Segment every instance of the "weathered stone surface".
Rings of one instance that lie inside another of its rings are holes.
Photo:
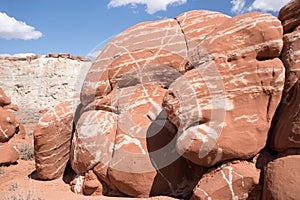
[[[84,78],[91,64],[91,61],[81,61],[69,59],[65,59],[61,57],[56,58],[33,55],[34,56],[28,57],[22,61],[18,60],[0,59],[0,85],[2,88],[10,98],[13,103],[18,105],[20,109],[15,114],[22,124],[25,124],[26,131],[31,134],[33,132],[34,126],[42,115],[38,114],[39,110],[50,109],[62,102],[80,93],[81,86]]]
[[[202,177],[193,192],[193,197],[192,195],[191,200],[202,199],[247,199],[251,191],[259,182],[259,178],[260,170],[255,168],[254,164],[244,161],[236,163],[232,164],[230,163],[222,166],[215,170],[209,172]]]
[[[278,18],[282,21],[282,23],[284,30],[285,33],[291,32],[297,27],[300,25],[300,1],[298,0],[292,0],[280,10]]]
[[[259,199],[262,191],[262,178],[258,169],[263,169],[266,164],[275,158],[274,152],[265,147],[267,140],[276,145],[274,150],[283,151],[278,156],[285,156],[291,153],[298,154],[297,145],[288,143],[288,139],[292,138],[298,142],[298,124],[294,125],[294,118],[282,119],[285,113],[298,119],[299,110],[298,47],[299,28],[291,28],[290,18],[284,18],[283,23],[288,33],[283,37],[283,28],[280,21],[269,14],[255,12],[231,17],[219,13],[207,11],[191,11],[172,19],[167,19],[139,24],[126,30],[111,41],[101,52],[87,74],[80,96],[81,104],[78,108],[73,139],[71,145],[70,160],[72,168],[77,174],[71,185],[73,191],[87,195],[104,195],[138,197],[146,198],[151,196],[166,195],[187,200],[192,194],[192,199]],[[57,175],[53,171],[62,169],[69,155],[66,146],[70,147],[70,126],[62,125],[61,120],[57,120],[52,133],[62,132],[50,138],[42,139],[45,151],[40,150],[39,167],[44,165],[44,169],[39,172]],[[281,98],[285,84],[282,106],[277,111],[272,130],[289,130],[284,134],[270,134],[272,138],[268,139],[269,127]],[[63,143],[47,141],[53,138],[62,138]],[[71,56],[54,54],[52,57],[66,58]],[[267,181],[274,179],[268,173],[269,167],[266,172]],[[46,157],[56,151],[55,147],[60,147],[55,156]],[[265,182],[265,188],[272,188],[269,182]],[[54,166],[53,160],[63,161]],[[284,84],[285,72],[283,64],[285,65],[287,78]],[[228,160],[244,160],[229,163]],[[221,164],[219,168],[213,169],[217,164]],[[69,123],[73,118],[66,117]]]
[[[57,178],[63,175],[68,159],[69,161],[71,140],[73,128],[73,122],[76,109],[78,104],[78,100],[72,99],[61,103],[43,115],[40,119],[34,130],[34,151],[35,157],[36,167],[38,178],[48,180]]]
[[[300,30],[296,30],[292,32],[284,35],[284,47],[282,53],[282,60],[285,66],[286,70],[286,77],[284,90],[282,100],[277,112],[276,118],[274,119],[273,126],[271,130],[270,141],[270,147],[274,150],[281,152],[291,148],[300,148]],[[292,13],[285,13],[286,11],[280,16],[284,17],[287,15],[293,15],[299,11],[300,7],[300,1],[298,1],[299,10],[291,10]],[[287,5],[293,5],[297,2],[293,2]],[[295,22],[300,21],[300,18],[295,21]],[[284,7],[282,10],[286,9]]]
[[[276,108],[280,101],[283,88],[284,76],[284,68],[282,63],[278,58],[282,48],[282,28],[279,21],[274,17],[268,14],[256,13],[251,13],[230,18],[212,31],[200,45],[202,50],[196,49],[199,54],[195,61],[198,61],[196,68],[187,72],[172,83],[164,100],[164,107],[168,114],[168,118],[178,127],[179,135],[177,142],[177,149],[184,157],[201,166],[212,166],[217,163],[225,160],[234,158],[247,159],[256,154],[265,146],[269,127]],[[245,38],[251,37],[251,40],[245,40]]]
[[[1,107],[0,108],[0,143],[3,143],[9,141],[14,135],[19,133],[21,125],[20,124],[17,120],[13,114],[8,111],[7,111]],[[24,133],[25,132],[21,133],[24,134]]]
[[[11,164],[15,162],[19,159],[19,153],[16,147],[11,144],[7,143],[3,144],[0,144],[0,165],[7,164]]]
[[[0,106],[3,106],[1,107],[11,104],[11,101],[10,100],[5,93],[1,87],[0,90]]]
[[[93,110],[94,111],[89,111],[82,114],[77,124],[72,143],[71,150],[71,164],[73,169],[77,174],[81,174],[91,169],[96,165],[100,163],[103,165],[104,169],[107,168],[112,156],[115,137],[116,131],[116,123],[117,118],[115,114],[113,113],[100,110],[97,111]],[[106,176],[106,171],[103,175],[104,180]]]
[[[174,64],[177,66],[179,65],[182,70],[186,64],[181,62],[187,57],[187,52],[185,38],[177,21],[173,19],[165,19],[152,22],[146,22],[133,26],[114,38],[101,52],[101,54],[97,57],[97,61],[93,64],[89,71],[83,84],[83,87],[81,93],[81,101],[83,105],[86,105],[93,101],[95,97],[102,97],[108,94],[112,90],[109,78],[117,75],[115,69],[118,69],[119,65],[127,65],[131,68],[136,67],[141,70],[147,68],[147,65],[155,63],[165,57],[166,59],[170,58],[167,64],[170,68]],[[137,55],[144,54],[145,56],[141,56],[141,59],[130,59],[127,54],[132,55]],[[183,57],[179,61],[180,63],[172,63],[172,59],[177,62],[178,57]],[[175,60],[169,54],[175,54]],[[124,62],[124,60],[129,58],[128,63]],[[162,62],[157,62],[160,64],[164,64],[163,60]],[[112,64],[113,60],[118,63]],[[123,64],[118,61],[123,60]],[[112,71],[107,69],[112,67]],[[122,57],[122,59],[118,59],[118,57]],[[128,69],[128,67],[124,67],[124,69]],[[137,63],[131,63],[131,61],[135,62]],[[142,65],[136,65],[138,64],[144,64]]]
[[[289,93],[289,91],[297,82],[300,76],[300,30],[291,33],[285,34],[283,40],[284,38],[284,45],[282,53],[282,60],[286,68],[286,73],[287,75],[285,84],[284,93]]]
[[[88,195],[102,195],[102,189],[103,191],[102,185],[95,174],[94,175],[93,171],[88,171],[85,175],[83,186],[83,194]]]
[[[180,15],[175,18],[178,22],[184,34],[186,42],[188,47],[192,49],[197,47],[201,41],[205,39],[207,35],[211,32],[217,27],[224,23],[225,21],[226,20],[230,18],[230,16],[217,12],[208,11],[204,10],[194,10],[192,11],[186,12]]]
[[[300,155],[293,156],[289,156],[277,159],[269,163],[266,168],[264,174],[264,180],[263,195],[262,200],[278,200],[295,199],[299,199],[300,193],[299,189],[300,179],[300,172],[299,168],[300,164]]]
[[[145,84],[126,88],[121,91],[119,98],[119,103],[120,113],[118,117],[117,131],[113,156],[109,166],[108,173],[110,180],[122,193],[135,197],[143,197],[159,195],[184,196],[190,188],[186,185],[180,185],[180,183],[188,183],[183,180],[187,179],[185,172],[187,165],[184,159],[175,153],[171,151],[175,144],[173,139],[175,135],[176,131],[175,127],[167,121],[163,116],[161,105],[165,90],[160,86]],[[178,176],[173,175],[174,169],[178,169]],[[168,157],[170,158],[178,156],[168,164]],[[169,143],[167,150],[159,150]]]

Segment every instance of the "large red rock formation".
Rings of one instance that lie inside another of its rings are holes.
[[[204,166],[212,166],[218,162],[234,158],[246,159],[256,154],[265,146],[270,123],[281,97],[284,79],[284,71],[283,64],[278,58],[282,48],[282,28],[280,22],[271,15],[259,13],[250,13],[229,19],[209,33],[199,45],[202,49],[197,56],[198,66],[186,73],[171,84],[165,99],[164,105],[170,120],[178,127],[179,135],[177,142],[177,149],[183,156],[197,164]]]
[[[289,149],[296,148],[300,148],[300,20],[299,15],[300,5],[300,1],[292,1],[281,9],[279,17],[282,21],[282,23],[285,28],[286,33],[284,36],[284,47],[282,53],[282,60],[286,69],[286,77],[284,90],[283,94],[283,98],[277,112],[277,115],[274,121],[270,139],[270,147],[274,150],[281,152]]]
[[[38,176],[43,179],[57,178],[61,175],[70,155],[70,164],[77,175],[71,183],[73,192],[89,195],[102,195],[144,197],[164,195],[178,198],[207,199],[242,199],[259,197],[262,190],[262,178],[259,170],[278,155],[266,148],[267,140],[274,151],[282,152],[281,156],[291,153],[297,154],[299,130],[299,72],[298,60],[299,33],[297,14],[298,1],[293,1],[280,12],[281,21],[269,14],[256,12],[231,17],[211,11],[191,11],[180,15],[174,19],[167,19],[139,24],[128,29],[116,37],[105,47],[89,70],[82,88],[80,99],[82,107],[77,109],[78,119],[73,123],[75,110],[61,104],[44,115],[37,126],[35,134],[35,148]],[[275,173],[277,159],[267,167],[264,193],[272,192],[277,195],[275,188],[282,183],[270,184]],[[274,120],[274,114],[282,97],[283,100]],[[291,165],[296,166],[297,158]],[[76,128],[72,136],[72,126]],[[289,118],[283,119],[287,113]],[[269,129],[273,120],[273,128]],[[285,81],[285,67],[287,79]]]
[[[72,135],[73,128],[74,114],[76,110],[78,103],[77,99],[71,99],[73,100],[66,101],[58,105],[44,114],[35,127],[34,132],[34,150],[36,166],[37,174],[38,178],[48,180],[57,178],[63,175],[65,168],[70,156],[70,147]]]

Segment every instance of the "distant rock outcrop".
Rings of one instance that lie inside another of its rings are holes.
[[[73,56],[69,54],[50,54],[46,56],[34,55],[23,57],[4,57],[0,58],[0,85],[11,99],[15,103],[19,106],[19,111],[14,113],[26,128],[30,135],[33,131],[34,124],[36,124],[41,116],[39,113],[40,110],[49,110],[59,103],[74,96],[79,95],[83,79],[92,62],[85,58],[78,56]]]
[[[299,170],[300,163],[297,157],[288,155],[300,153],[299,138],[299,68],[298,19],[299,1],[293,1],[281,9],[279,19],[269,14],[256,12],[231,17],[211,11],[189,11],[175,18],[143,23],[131,27],[113,39],[101,52],[89,70],[82,87],[79,107],[66,111],[60,105],[44,114],[35,131],[35,155],[42,155],[37,158],[38,175],[41,179],[52,179],[62,175],[64,167],[70,156],[70,164],[75,173],[74,178],[70,183],[73,191],[87,195],[101,195],[139,197],[166,196],[183,199],[269,199],[268,193],[275,199],[283,199],[284,193],[289,193],[286,197],[294,198],[295,188],[285,181],[282,174],[286,173],[291,182],[298,183],[299,175],[291,171]],[[55,160],[62,161],[60,166],[53,164],[48,154],[43,155],[44,151],[39,148],[39,144],[47,146],[47,153],[55,155]],[[43,128],[42,123],[55,116],[55,124]],[[60,172],[50,178],[46,174],[52,175],[58,168]],[[278,188],[282,188],[286,191],[281,193]]]

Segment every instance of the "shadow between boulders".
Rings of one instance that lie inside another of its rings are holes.
[[[199,167],[188,161],[184,158],[176,151],[177,129],[171,122],[167,119],[165,111],[162,111],[152,123],[147,131],[147,148],[149,153],[149,157],[153,166],[157,171],[153,184],[151,189],[150,196],[154,196],[159,195],[169,196],[182,199],[186,199],[190,197],[193,189],[197,184],[204,172],[203,168]]]
[[[35,170],[31,172],[28,176],[29,180],[30,179],[42,181],[44,180],[39,179],[37,173],[37,171]]]

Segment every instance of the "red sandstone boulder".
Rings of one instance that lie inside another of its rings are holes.
[[[66,165],[69,159],[70,153],[70,148],[73,128],[73,124],[75,112],[78,104],[78,100],[72,99],[59,104],[55,107],[44,114],[40,119],[34,130],[34,151],[38,178],[48,180],[57,178],[63,175]]]
[[[114,148],[114,153],[111,161],[109,165],[108,174],[111,182],[117,187],[119,191],[130,196],[137,197],[145,197],[159,195],[159,194],[182,197],[188,193],[187,191],[192,189],[185,184],[187,164],[176,152],[171,153],[175,146],[173,139],[176,133],[175,127],[167,121],[163,114],[161,106],[165,90],[159,86],[147,84],[124,88],[120,93],[119,102],[120,113],[118,116],[116,138]],[[173,171],[177,169],[177,176],[174,176]],[[160,148],[166,147],[164,150]],[[169,144],[169,147],[165,146]]]
[[[300,97],[300,37],[300,30],[296,30],[292,32],[284,35],[284,47],[282,53],[282,60],[285,66],[286,70],[286,77],[284,90],[283,97],[271,130],[270,141],[270,147],[274,150],[281,152],[294,148],[300,148]],[[295,1],[282,8],[280,16],[283,24],[288,23],[287,27],[288,26],[297,26],[293,23],[298,23],[300,26],[300,18],[296,18],[295,16],[299,16],[300,5],[300,1]],[[287,18],[292,17],[289,19]]]
[[[97,165],[97,164],[102,163],[102,166],[107,169],[107,168],[112,156],[115,137],[116,131],[116,124],[117,116],[113,113],[100,110],[97,111],[93,110],[94,111],[89,111],[82,114],[77,124],[76,129],[72,143],[71,150],[71,164],[73,169],[77,174],[81,174],[91,169]],[[106,171],[103,175],[104,179],[106,176]]]
[[[0,165],[7,164],[11,164],[15,162],[19,159],[19,152],[16,147],[11,144],[7,143],[3,144],[0,144]]]
[[[192,195],[191,200],[202,199],[246,199],[251,191],[259,182],[260,170],[255,168],[254,164],[244,161],[236,163],[232,164],[223,165],[217,169],[209,172],[202,177],[193,192],[193,197]]]
[[[187,42],[187,46],[191,49],[196,48],[202,40],[204,40],[214,29],[222,24],[228,19],[231,17],[229,16],[221,13],[203,10],[195,10],[187,12],[186,12],[180,15],[175,18],[180,26],[185,36],[186,42]]]
[[[279,58],[283,45],[283,31],[280,21],[268,14],[260,13],[250,13],[231,18],[219,13],[207,11],[191,11],[172,19],[142,23],[128,29],[111,41],[102,51],[89,71],[81,91],[81,100],[82,108],[72,136],[74,116],[76,103],[65,102],[44,114],[35,130],[35,145],[36,165],[39,179],[52,179],[61,176],[70,156],[71,166],[77,175],[71,183],[72,190],[86,195],[106,195],[140,197],[163,195],[181,198],[189,198],[194,187],[192,199],[244,199],[250,197],[251,190],[260,190],[259,179],[259,172],[254,165],[245,161],[229,163],[207,173],[201,178],[205,169],[196,165],[211,167],[219,163],[233,159],[251,159],[263,149],[266,143],[271,120],[281,98],[284,82],[284,66]],[[296,30],[284,38],[285,45],[282,55],[288,74],[284,99],[286,105],[278,110],[279,118],[286,114],[296,117],[284,125],[278,124],[276,131],[289,130],[284,134],[272,134],[274,149],[297,148],[298,136],[298,92],[299,80],[291,75],[298,73],[298,30],[294,21],[284,15],[282,10],[281,17],[286,31]],[[270,184],[275,174],[281,177],[280,173],[274,171],[275,167],[271,163],[266,172],[265,192],[280,196],[276,189],[280,179],[275,179],[276,186]],[[265,165],[269,158],[257,155],[254,159],[257,165]],[[294,166],[297,161],[285,162]],[[296,10],[287,6],[285,10]]]
[[[18,134],[22,129],[22,135],[24,135],[25,131],[23,126],[19,123],[13,114],[8,111],[7,111],[1,107],[0,108],[0,143],[3,143],[8,141],[16,134]]]
[[[299,199],[300,193],[299,187],[300,181],[300,172],[299,168],[300,164],[300,155],[293,156],[289,156],[277,159],[269,163],[266,168],[264,174],[264,182],[263,193],[262,200],[278,200],[295,199]]]
[[[1,107],[11,104],[11,101],[10,100],[5,93],[1,87],[0,89],[0,105]]]
[[[88,171],[85,175],[85,178],[83,184],[83,194],[88,195],[101,195],[103,190],[102,185],[97,177],[92,171]]]
[[[284,32],[287,33],[291,32],[297,27],[300,25],[300,1],[298,0],[292,0],[280,10],[278,18],[282,21],[283,29],[284,27]]]
[[[155,63],[164,64],[165,62],[159,60],[166,60],[164,57],[170,60],[167,63],[170,68],[174,64],[184,69],[186,63],[182,62],[187,56],[187,52],[185,39],[181,29],[177,21],[173,19],[165,19],[152,22],[145,22],[134,26],[126,30],[116,37],[103,49],[95,62],[90,69],[83,84],[81,95],[81,101],[84,106],[93,101],[95,97],[103,97],[112,91],[110,79],[108,78],[116,76],[116,72],[114,69],[118,68],[121,63],[127,70],[126,66],[132,67],[133,66],[141,69],[145,69],[145,66]],[[141,58],[136,59],[135,55],[139,55]],[[172,58],[171,54],[174,54],[176,58]],[[123,61],[119,63],[121,55]],[[183,58],[179,59],[179,63],[176,63],[179,57]],[[107,69],[112,67],[112,71]],[[134,59],[129,58],[132,55]],[[128,57],[128,62],[125,61]]]
[[[227,20],[222,24],[214,29],[199,45],[202,49],[196,49],[199,54],[196,59],[198,66],[177,79],[172,83],[164,100],[164,107],[167,112],[169,120],[175,124],[178,129],[177,150],[186,158],[199,165],[209,167],[225,160],[236,158],[247,159],[255,155],[265,146],[269,127],[276,108],[280,101],[283,88],[284,76],[284,68],[282,62],[277,58],[280,54],[282,47],[282,28],[280,22],[274,17],[268,14],[256,13],[241,15]],[[245,37],[252,40],[245,40]]]

